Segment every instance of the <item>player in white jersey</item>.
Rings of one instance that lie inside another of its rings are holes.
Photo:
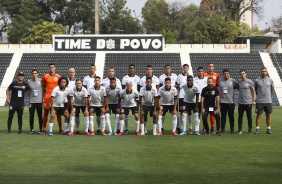
[[[198,85],[194,83],[193,82],[193,76],[189,75],[186,80],[187,80],[187,82],[181,84],[180,89],[183,89],[184,93],[183,103],[184,107],[184,110],[182,118],[183,128],[182,132],[178,135],[186,135],[186,118],[187,114],[185,113],[191,114],[191,111],[193,111],[194,115],[195,132],[193,133],[196,135],[200,135],[199,130],[199,115],[198,105],[200,90]],[[191,128],[191,133],[192,131],[192,126],[189,125],[189,131]]]
[[[145,86],[146,86],[146,79],[147,77],[152,78],[152,86],[158,90],[159,90],[159,86],[160,87],[158,76],[157,78],[154,74],[153,76],[153,70],[152,65],[147,65],[146,68],[146,75],[141,78],[138,85],[140,86],[140,89]],[[146,126],[146,122],[147,124],[146,120],[144,123],[145,133],[147,133]]]
[[[152,78],[148,77],[146,79],[146,85],[141,88],[140,91],[139,95],[140,99],[140,112],[141,120],[140,118],[141,124],[141,135],[145,135],[146,132],[145,131],[144,123],[147,122],[147,116],[149,111],[150,113],[150,117],[153,117],[153,135],[157,135],[157,117],[156,108],[158,93],[157,89],[153,86],[152,85]]]
[[[140,124],[139,120],[137,103],[136,100],[139,96],[138,91],[134,90],[132,87],[132,83],[133,82],[130,81],[126,82],[126,89],[123,89],[120,93],[118,103],[118,111],[120,111],[120,131],[118,135],[118,136],[122,136],[124,134],[123,129],[125,115],[127,115],[129,114],[129,110],[131,110],[134,115],[135,119],[136,130],[135,132],[136,136],[140,136],[139,129]],[[121,104],[121,100],[123,100],[123,103],[121,107]]]
[[[91,134],[89,135],[95,135],[94,130],[94,113],[97,115],[96,119],[98,127],[97,128],[97,134],[100,134],[100,125],[102,120],[102,135],[107,135],[105,132],[105,110],[107,102],[107,96],[105,88],[102,86],[101,85],[101,78],[98,76],[96,76],[95,79],[95,83],[93,87],[88,90],[88,100],[90,104],[89,107],[89,121]]]
[[[158,120],[158,126],[159,132],[158,130],[158,135],[162,135],[164,129],[163,128],[163,123],[162,123],[166,113],[168,110],[171,114],[172,112],[172,124],[173,126],[172,131],[172,135],[179,135],[176,133],[177,119],[177,97],[178,93],[176,88],[171,85],[171,80],[168,76],[164,81],[165,81],[165,85],[160,88],[158,92],[158,103],[159,107]]]
[[[139,92],[140,90],[138,83],[139,84],[140,77],[135,74],[135,66],[134,64],[130,64],[129,67],[129,74],[123,77],[122,80],[122,89],[125,89],[127,81],[131,81],[132,85],[132,89]],[[128,115],[125,115],[125,130],[124,134],[128,134],[129,133],[128,126]],[[138,98],[136,99],[138,104],[137,104],[138,106],[139,102]],[[138,110],[138,107],[137,108]]]
[[[185,106],[183,101],[184,97],[184,93],[183,89],[180,89],[180,85],[185,84],[187,80],[187,76],[189,75],[189,65],[187,64],[183,64],[182,69],[182,73],[177,76],[177,78],[175,87],[179,90],[178,99],[178,104],[179,108],[180,116],[178,120],[179,120],[177,126],[177,131],[178,135],[181,131],[180,129],[183,129],[183,127],[180,128],[180,125],[183,125],[183,121],[182,123],[183,117],[183,113],[185,110]],[[189,128],[188,133],[192,134],[192,121],[191,114],[189,115],[188,113],[188,119],[190,124],[191,121],[191,130],[189,125]]]
[[[117,132],[119,128],[118,126],[119,124],[119,111],[117,111],[118,107],[118,101],[119,95],[122,90],[121,86],[118,86],[117,83],[116,78],[112,77],[114,78],[110,78],[110,84],[105,87],[108,99],[108,104],[107,104],[105,117],[106,123],[109,129],[109,131],[108,135],[112,135],[112,131],[110,118],[110,114],[111,112],[115,114],[115,124],[114,135],[115,135],[119,134]]]
[[[89,67],[89,73],[90,71],[89,75],[85,76],[83,80],[83,86],[88,90],[92,87],[94,86],[94,82],[96,74],[95,75],[96,70],[96,66],[93,64],[92,63]]]
[[[111,78],[115,78],[116,80],[116,85],[122,87],[121,82],[118,78],[115,77],[115,71],[113,67],[110,67],[108,70],[108,75],[107,77],[103,79],[102,84],[104,87],[105,87],[110,84],[110,80]]]
[[[198,104],[198,109],[200,110],[202,109],[201,102],[201,95],[202,89],[208,85],[207,83],[208,77],[204,76],[204,68],[201,66],[200,65],[197,69],[198,76],[194,78],[194,82],[193,80],[194,83],[199,85],[200,91],[199,99]],[[200,118],[202,113],[199,113],[199,125],[200,123]]]
[[[77,116],[80,112],[80,111],[84,114],[85,122],[85,133],[86,135],[90,135],[88,131],[89,125],[89,121],[88,102],[88,92],[86,88],[82,86],[82,80],[80,79],[76,79],[75,82],[75,86],[69,93],[69,103],[71,106],[70,126],[70,132],[67,134],[71,136],[74,135],[74,123]],[[77,127],[77,131],[79,131],[78,129]]]
[[[65,117],[66,121],[67,124],[69,116],[68,109],[68,108],[69,107],[65,108],[64,103],[65,98],[69,95],[69,91],[67,87],[68,83],[68,81],[66,77],[61,77],[58,81],[58,86],[53,89],[51,96],[51,103],[50,101],[51,107],[51,115],[49,123],[49,136],[53,136],[53,129],[52,131],[53,126],[54,118],[57,113],[57,116],[61,116],[63,115]]]

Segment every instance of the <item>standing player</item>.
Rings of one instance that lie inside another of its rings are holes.
[[[66,121],[64,122],[66,123],[68,122],[69,116],[68,110],[68,106],[66,107],[64,106],[64,102],[65,98],[69,95],[69,89],[67,88],[68,84],[68,81],[66,77],[61,77],[58,82],[58,86],[53,89],[51,96],[51,103],[50,101],[51,109],[51,115],[49,123],[49,136],[53,136],[53,124],[55,116],[56,114],[58,118],[59,117],[64,116]]]
[[[123,77],[122,80],[122,89],[125,89],[127,81],[131,81],[132,85],[132,89],[138,92],[139,90],[140,92],[140,88],[138,86],[140,78],[140,77],[135,74],[135,66],[134,64],[130,64],[129,67],[129,74]],[[129,133],[128,126],[128,115],[125,115],[125,120],[124,118],[125,126],[125,130],[124,134],[128,134]],[[139,101],[138,97],[136,100],[137,100],[137,104],[138,106]],[[137,106],[137,110],[138,112],[138,108]]]
[[[216,129],[217,129],[216,133],[219,137],[221,135],[219,131],[220,127],[220,123],[219,106],[219,102],[220,98],[219,96],[219,92],[218,88],[213,85],[213,78],[208,78],[207,83],[208,81],[208,86],[203,88],[201,95],[202,111],[201,109],[203,121],[205,130],[206,130],[205,134],[208,135],[210,135],[208,121],[207,122],[208,115],[212,113],[215,117],[216,121]]]
[[[24,107],[24,97],[25,89],[27,88],[27,84],[28,83],[24,82],[24,74],[23,72],[19,72],[18,74],[17,81],[12,82],[9,86],[6,91],[6,101],[9,106],[9,115],[7,123],[8,127],[8,133],[11,133],[11,130],[12,120],[15,112],[17,111],[18,119],[18,133],[21,134],[22,134],[22,119]],[[10,97],[10,91],[12,91],[11,98]]]
[[[116,85],[122,87],[121,82],[118,78],[115,77],[115,71],[113,67],[110,67],[108,70],[108,75],[107,77],[103,79],[102,84],[104,87],[105,87],[110,84],[110,80],[111,78],[115,78],[116,80]]]
[[[118,136],[122,136],[124,134],[123,129],[125,115],[127,115],[129,114],[129,110],[131,110],[132,114],[134,114],[135,120],[136,130],[135,132],[136,136],[140,136],[139,130],[140,122],[139,123],[138,109],[136,99],[138,99],[139,95],[137,90],[134,90],[132,86],[133,86],[131,81],[127,81],[126,84],[126,89],[123,89],[120,93],[118,103],[118,111],[120,111],[120,132],[118,135]],[[123,100],[123,104],[121,108],[121,100]]]
[[[145,135],[146,132],[145,131],[144,123],[147,122],[147,117],[149,111],[151,118],[153,115],[153,135],[157,135],[157,118],[156,107],[158,94],[157,89],[153,86],[152,85],[152,78],[147,77],[146,80],[146,85],[141,88],[139,95],[140,99],[140,103],[141,129],[141,135]]]
[[[219,74],[214,72],[214,63],[208,63],[208,70],[205,74],[204,72],[204,76],[208,78],[212,78],[213,80],[213,84],[216,88],[217,84],[217,83],[220,77]],[[214,134],[214,117],[213,113],[210,113],[211,130],[211,133]]]
[[[179,100],[178,104],[180,113],[180,117],[178,122],[177,131],[179,134],[180,132],[180,126],[178,125],[183,125],[184,122],[181,120],[184,120],[183,115],[184,110],[185,112],[185,106],[183,101],[184,97],[184,89],[181,89],[180,86],[187,83],[187,77],[189,74],[189,66],[188,64],[184,64],[182,67],[182,73],[177,76],[176,84],[175,87],[179,90],[178,99]],[[192,129],[192,116],[190,112],[192,111],[187,111],[188,113],[188,117],[189,127],[188,132],[189,134],[193,134]],[[184,115],[185,117],[185,123],[186,121],[186,115]],[[186,133],[186,129],[185,127],[185,131]],[[183,130],[183,127],[182,128]]]
[[[200,135],[199,130],[199,124],[198,105],[200,90],[198,85],[194,83],[193,82],[193,77],[190,75],[188,75],[186,80],[188,81],[186,83],[182,83],[180,87],[184,92],[184,100],[183,98],[184,106],[184,110],[182,118],[183,127],[183,131],[178,135],[186,135],[186,116],[187,116],[186,112],[191,115],[192,114],[191,111],[193,111],[194,115],[195,132],[193,133],[196,135]],[[192,132],[192,126],[189,125],[189,129],[191,129],[190,131]]]
[[[247,78],[247,75],[245,70],[240,70],[240,72],[239,73],[242,80],[240,81],[239,82],[239,88],[238,107],[238,115],[239,113],[238,122],[238,134],[242,134],[242,122],[244,112],[245,110],[247,115],[248,121],[248,133],[251,134],[252,130],[252,105],[255,105],[256,101],[256,94],[253,81]],[[254,98],[252,98],[252,93],[253,95]]]
[[[226,117],[228,112],[228,114],[230,125],[230,133],[233,134],[234,132],[234,111],[235,107],[234,100],[234,89],[238,89],[239,84],[238,83],[235,79],[231,78],[230,77],[230,72],[228,69],[224,69],[223,72],[223,77],[218,80],[219,91],[220,95],[220,102],[221,122],[221,133],[225,133]]]
[[[172,135],[179,135],[176,133],[177,119],[177,97],[178,93],[176,88],[171,85],[171,78],[167,77],[164,81],[166,81],[164,83],[165,85],[160,88],[158,92],[158,103],[159,109],[158,120],[158,124],[159,128],[158,135],[162,135],[162,121],[164,118],[162,117],[165,117],[167,111],[170,111],[168,112],[172,113],[172,124],[173,126],[172,131]]]
[[[105,87],[108,99],[108,103],[106,109],[105,120],[106,118],[106,123],[109,129],[109,131],[108,135],[112,135],[112,131],[110,118],[110,114],[111,112],[115,114],[115,122],[114,135],[115,135],[119,134],[117,133],[119,122],[119,111],[117,111],[118,107],[118,100],[120,92],[122,91],[121,86],[118,86],[117,83],[116,78],[110,78],[110,84]]]
[[[80,111],[84,114],[85,122],[85,134],[88,135],[89,135],[88,129],[89,127],[89,121],[88,102],[88,93],[86,88],[82,86],[82,80],[80,79],[76,79],[75,82],[75,86],[71,91],[70,89],[69,98],[69,102],[68,102],[71,106],[72,107],[70,119],[70,132],[67,134],[71,136],[74,135],[73,131],[74,127],[74,123],[77,116],[80,112]]]
[[[38,117],[39,125],[39,133],[43,132],[42,131],[42,102],[43,98],[42,79],[40,78],[38,78],[38,71],[35,69],[33,69],[32,72],[32,78],[27,81],[28,87],[30,90],[29,112],[30,116],[29,115],[30,129],[30,134],[34,134],[34,115],[36,109]]]
[[[107,96],[105,88],[102,86],[101,85],[101,78],[98,76],[96,76],[95,79],[95,83],[94,87],[89,89],[88,92],[88,100],[90,103],[89,113],[90,115],[89,119],[90,123],[90,129],[92,137],[94,134],[95,136],[94,129],[94,113],[97,115],[96,119],[98,127],[97,130],[97,134],[99,134],[100,130],[100,125],[102,120],[102,135],[107,135],[105,132],[105,115],[104,115],[107,102]]]
[[[157,78],[154,74],[153,76],[153,70],[152,65],[147,65],[146,68],[146,75],[141,78],[139,82],[140,89],[145,86],[146,86],[146,78],[151,78],[152,80],[152,86],[158,90],[159,90],[160,84],[159,86],[159,81],[158,76]],[[147,133],[146,126],[147,122],[145,121],[144,123],[145,133]]]
[[[266,118],[267,130],[267,134],[271,134],[271,122],[272,104],[272,100],[271,95],[274,91],[274,84],[272,79],[268,77],[268,73],[266,68],[265,67],[261,68],[261,77],[255,80],[255,89],[257,94],[256,103],[256,111],[257,115],[256,120],[256,134],[260,133],[259,132],[260,124],[263,111],[265,112]]]
[[[94,81],[96,74],[95,75],[96,70],[96,66],[93,64],[92,63],[89,67],[89,75],[85,76],[83,80],[83,86],[88,90],[94,86]]]
[[[45,134],[46,132],[46,127],[48,119],[48,115],[50,110],[50,106],[51,94],[53,90],[57,85],[58,87],[58,80],[59,80],[61,76],[60,75],[56,73],[56,68],[54,63],[50,63],[49,66],[49,73],[45,74],[42,78],[42,82],[44,95],[44,99],[43,106],[44,110],[43,121],[43,130],[41,133],[41,134]],[[59,133],[63,134],[62,127],[62,123],[61,116],[57,115],[57,119],[59,127]]]
[[[174,87],[175,87],[177,79],[177,75],[171,72],[171,66],[168,64],[166,64],[164,68],[165,73],[163,74],[159,77],[160,87],[163,86],[164,86],[165,80],[166,78],[170,78],[171,80],[171,86]],[[164,132],[164,130],[163,125],[165,120],[165,116],[162,116],[163,120],[162,118],[162,132]]]
[[[194,82],[196,85],[197,83],[200,89],[200,95],[198,96],[201,96],[202,89],[207,86],[207,79],[209,78],[204,76],[204,71],[203,66],[202,68],[201,66],[197,68],[198,74],[198,75],[195,79],[194,77]],[[202,108],[201,103],[201,97],[199,97],[198,105],[199,113],[199,126],[200,124],[200,118],[202,113],[200,112]]]

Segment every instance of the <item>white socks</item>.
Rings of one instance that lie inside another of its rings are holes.
[[[80,118],[79,117],[75,117],[76,131],[80,130],[79,129],[80,122]]]
[[[145,125],[146,124],[141,124],[141,134],[145,134],[144,130],[145,128],[144,129]]]
[[[158,132],[161,132],[162,124],[162,117],[164,116],[158,115],[158,124],[157,122],[158,128]]]
[[[192,115],[188,115],[189,130],[190,129],[192,129]]]
[[[199,124],[200,126],[199,117],[199,113],[195,112],[197,113],[194,113],[194,121],[195,127],[195,131],[199,131]]]
[[[110,119],[110,114],[108,113],[106,113],[105,116],[106,125],[108,126],[109,132],[112,132],[111,124]]]
[[[124,121],[125,123],[125,129],[128,129],[128,115],[125,115]]]
[[[67,132],[69,127],[69,123],[65,123],[64,132]]]
[[[103,116],[100,116],[100,118],[102,122],[102,132],[104,132],[105,131],[106,123],[105,119],[105,115],[101,115]]]
[[[186,123],[187,114],[186,113],[182,113],[182,117],[181,115],[182,119],[182,126],[181,126],[183,131],[186,131],[186,125],[187,121]]]
[[[119,125],[120,132],[123,132],[124,120],[120,120]]]
[[[75,118],[76,117],[72,116],[70,118],[70,132],[73,132],[74,128],[74,122],[75,124],[74,120],[75,122]]]
[[[89,122],[90,130],[93,131],[94,131],[94,116],[89,116]]]
[[[115,117],[115,127],[114,131],[116,132],[119,128],[119,124],[120,120],[119,118],[119,114],[116,114]]]
[[[140,126],[140,121],[139,120],[135,120],[136,130],[136,132],[139,132]],[[144,125],[144,124],[143,123],[143,125]]]
[[[49,133],[54,131],[52,131],[53,126],[53,125],[54,124],[49,122]]]
[[[97,125],[97,129],[100,130],[101,118],[101,116],[96,116]]]
[[[88,116],[83,118],[85,118],[85,132],[88,132],[89,126],[89,117]]]
[[[162,119],[162,124],[161,128],[163,128],[164,123],[165,119],[165,116],[162,116],[162,117],[161,121]]]
[[[172,123],[173,127],[172,132],[175,132],[176,131],[177,123],[177,117],[178,116],[174,115],[172,117]]]
[[[157,134],[157,124],[153,124],[153,134]]]

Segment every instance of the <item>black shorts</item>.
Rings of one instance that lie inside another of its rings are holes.
[[[196,106],[196,103],[190,103],[184,102],[185,107],[185,111],[187,112],[194,111]]]
[[[97,115],[95,116],[100,116],[101,115],[101,111],[102,107],[91,106],[89,109],[89,110],[92,109],[93,109],[94,113]]]
[[[272,104],[270,103],[258,103],[256,104],[256,108],[255,112],[258,114],[262,114],[264,112],[269,114],[272,113]]]
[[[54,109],[56,112],[57,113],[62,116],[62,114],[63,116],[66,109],[66,107],[54,107]]]
[[[136,106],[134,107],[122,107],[121,110],[120,114],[123,114],[128,115],[129,114],[129,110],[133,111],[132,112],[132,114],[138,113],[138,107]]]
[[[67,108],[67,104],[69,103],[64,103],[65,110]],[[68,110],[69,113],[71,113],[71,107],[69,107]]]
[[[109,110],[109,112],[106,112],[111,114],[111,112],[115,114],[117,114],[116,109],[117,111],[118,105],[119,104],[108,104]]]
[[[161,109],[163,113],[163,117],[165,115],[167,111],[170,111],[168,112],[173,113],[174,107],[174,105],[161,105]]]
[[[149,106],[143,105],[142,108],[143,108],[144,116],[147,117],[149,111],[150,114],[150,117],[154,116],[153,115],[154,110],[154,106]]]
[[[77,106],[73,105],[73,109],[74,108],[76,114],[79,114],[81,110],[82,114],[83,113],[85,112],[86,108],[85,106]]]
[[[184,98],[179,98],[178,101],[179,112],[181,112],[181,113],[185,111],[185,105]],[[177,110],[178,110],[178,109],[177,108]]]

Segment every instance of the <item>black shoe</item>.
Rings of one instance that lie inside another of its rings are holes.
[[[164,128],[161,128],[161,132],[164,133]]]
[[[255,134],[259,134],[259,129],[256,129],[256,130]]]
[[[34,130],[32,128],[30,131],[30,134],[34,134]]]
[[[97,135],[101,135],[101,132],[98,128],[96,132]]]
[[[117,130],[117,134],[121,133],[120,132],[120,130]]]
[[[210,133],[211,132],[207,131],[203,134],[206,135],[210,135]]]
[[[234,134],[234,129],[231,129],[230,132],[232,134]]]
[[[125,135],[129,134],[129,130],[127,128],[124,132]]]
[[[271,129],[267,129],[267,134],[272,134]]]
[[[252,129],[248,129],[248,134],[252,134]]]
[[[40,132],[40,135],[45,135],[46,133],[46,131],[44,130]]]
[[[20,130],[19,129],[18,134],[23,134],[22,130]]]
[[[221,131],[221,134],[224,134],[225,132],[225,130],[223,128]]]
[[[181,132],[180,128],[178,127],[176,130],[177,134],[180,134]]]
[[[62,135],[65,133],[61,130],[59,130],[59,134],[63,134]]]
[[[11,134],[11,130],[8,130],[8,134]]]
[[[214,134],[215,130],[214,132],[214,127],[211,127],[211,129],[210,133],[213,134]]]
[[[220,131],[216,131],[216,135],[221,136],[221,135]]]

